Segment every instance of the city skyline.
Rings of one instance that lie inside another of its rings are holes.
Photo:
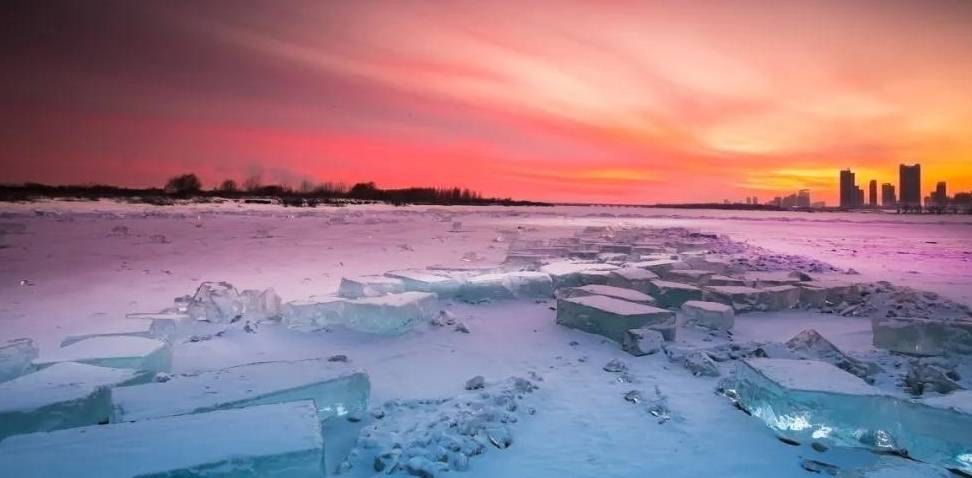
[[[972,97],[964,92],[972,67],[972,39],[965,33],[972,18],[972,3],[943,1],[919,5],[905,2],[701,2],[685,5],[656,2],[613,2],[602,6],[570,1],[529,8],[514,2],[437,4],[422,2],[288,2],[286,9],[269,2],[108,2],[93,4],[14,2],[4,6],[5,79],[0,91],[5,107],[0,116],[0,182],[102,183],[155,187],[174,175],[193,171],[207,186],[260,173],[267,182],[374,181],[382,187],[460,186],[495,196],[554,201],[636,203],[717,201],[748,196],[772,197],[805,188],[830,204],[838,202],[832,171],[851,166],[863,177],[895,183],[893,164],[922,162],[928,191],[941,179],[957,190],[971,190]]]

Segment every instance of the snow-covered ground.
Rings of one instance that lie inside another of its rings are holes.
[[[804,256],[857,272],[854,281],[883,281],[937,293],[961,304],[972,305],[972,218],[959,216],[899,216],[891,214],[830,214],[697,211],[606,207],[503,208],[354,206],[341,208],[298,209],[230,203],[159,207],[101,202],[47,202],[0,206],[0,341],[31,336],[43,351],[57,348],[64,337],[121,327],[126,313],[159,311],[172,306],[174,298],[193,293],[202,281],[228,281],[241,290],[273,288],[285,301],[319,299],[334,294],[342,277],[426,267],[489,267],[503,262],[513,237],[542,240],[569,237],[591,225],[620,229],[682,227],[719,234],[776,253]],[[553,300],[512,300],[483,304],[443,301],[445,311],[468,326],[469,334],[446,327],[419,327],[399,337],[374,336],[339,329],[307,334],[267,323],[251,334],[235,329],[220,337],[176,345],[171,372],[188,373],[262,361],[326,357],[341,354],[370,375],[372,409],[392,400],[406,401],[380,420],[370,416],[353,424],[342,423],[324,431],[328,469],[352,476],[370,476],[376,473],[358,429],[427,426],[440,410],[456,403],[410,402],[428,399],[467,400],[466,380],[481,374],[490,393],[499,393],[510,376],[527,378],[539,388],[522,396],[512,419],[512,445],[471,457],[467,471],[448,473],[468,477],[528,476],[624,477],[633,476],[807,476],[801,460],[817,460],[846,469],[870,465],[880,457],[858,449],[832,448],[824,452],[784,443],[761,421],[742,412],[716,391],[719,377],[695,376],[663,353],[634,357],[603,337],[556,324]],[[871,324],[866,318],[794,310],[740,314],[735,318],[734,342],[784,342],[805,329],[815,329],[849,355],[896,367],[871,346]],[[726,340],[694,328],[679,329],[679,345],[700,347]],[[635,389],[652,402],[663,397],[671,416],[663,421],[644,402],[634,403],[623,397]],[[891,373],[877,377],[877,385],[903,397]],[[623,361],[629,370],[623,374],[602,370],[614,358]],[[961,386],[972,386],[967,363],[959,365]],[[718,364],[724,375],[732,370],[732,362]]]

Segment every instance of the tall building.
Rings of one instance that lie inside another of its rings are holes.
[[[882,186],[882,205],[885,207],[891,207],[895,206],[897,201],[896,197],[895,188],[893,184],[889,183],[883,183]]]
[[[948,199],[946,186],[946,182],[937,182],[935,191],[931,195],[931,201],[934,205],[939,206],[944,206],[948,203]]]
[[[797,207],[803,208],[807,208],[811,207],[811,203],[810,192],[808,189],[803,189],[798,191],[797,196]]]
[[[857,193],[858,189],[855,184],[855,174],[849,169],[840,171],[840,198],[839,203],[841,208],[852,208],[856,207],[857,201]]]
[[[856,194],[856,201],[853,207],[862,207],[865,203],[865,197],[864,190],[859,187],[855,186]]]
[[[899,203],[904,206],[921,206],[921,169],[920,164],[916,164],[909,166],[902,164],[899,167]]]
[[[877,181],[872,179],[869,183],[869,200],[868,205],[872,207],[878,207],[877,198]]]

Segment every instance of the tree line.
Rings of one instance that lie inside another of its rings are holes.
[[[360,182],[349,187],[342,183],[326,182],[314,183],[305,179],[297,188],[280,184],[263,184],[259,176],[248,177],[241,185],[231,179],[224,180],[216,188],[205,190],[198,176],[191,172],[169,178],[162,188],[127,188],[105,185],[78,185],[56,186],[33,183],[18,185],[0,185],[0,201],[27,201],[42,197],[75,198],[89,199],[112,198],[162,205],[173,204],[177,199],[203,201],[215,198],[239,199],[251,202],[278,202],[286,206],[315,206],[319,204],[338,204],[350,202],[380,202],[398,205],[415,204],[458,205],[547,205],[539,202],[514,200],[510,198],[484,197],[478,192],[465,188],[448,188],[414,187],[394,189],[381,189],[373,182]]]

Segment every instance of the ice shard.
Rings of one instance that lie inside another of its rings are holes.
[[[85,339],[55,350],[43,352],[34,362],[35,367],[42,368],[61,362],[77,362],[105,367],[132,369],[140,372],[155,373],[169,370],[171,359],[171,347],[165,342],[150,338],[126,336],[112,336],[108,337],[94,337]]]
[[[967,474],[972,472],[972,392],[964,391],[921,401],[895,397],[826,362],[765,358],[746,360],[739,363],[732,391],[740,407],[763,421],[773,430],[789,439],[803,442],[820,441],[845,446],[861,447],[908,456],[913,459],[957,470]]]
[[[268,320],[280,320],[282,313],[282,303],[281,299],[272,288],[262,290],[245,290],[240,293],[243,306],[242,314],[244,318],[257,321]]]
[[[128,383],[136,379],[137,373],[132,370],[100,367],[72,362],[57,363],[39,371],[0,384],[0,440],[12,435],[92,425],[106,422],[111,414],[111,387]]]
[[[90,478],[180,477],[199,477],[203,476],[305,478],[325,476],[322,434],[316,408],[310,400],[139,421],[13,436],[0,443],[0,459],[4,473],[21,478],[61,477],[76,476]]]
[[[405,333],[420,322],[427,322],[439,312],[439,306],[435,293],[411,291],[398,294],[391,294],[379,297],[365,298],[346,301],[341,312],[341,323],[348,328],[362,332],[385,335],[399,335]]]
[[[674,335],[675,316],[673,312],[651,306],[599,295],[558,299],[556,322],[559,324],[604,336],[623,344],[626,330],[641,328],[646,326],[668,328],[670,334]]]
[[[187,306],[187,312],[193,319],[204,320],[217,323],[227,323],[239,319],[244,311],[244,300],[238,291],[230,284],[226,282],[203,282],[197,289]]]
[[[332,362],[322,359],[311,360],[267,362],[249,364],[187,376],[176,376],[162,384],[156,382],[117,388],[112,393],[112,422],[130,421],[174,415],[197,413],[216,410],[313,399],[322,420],[332,416],[359,415],[366,411],[370,390],[368,375],[341,362]]]
[[[4,382],[15,378],[25,374],[32,370],[32,363],[37,358],[39,351],[32,339],[26,338],[19,338],[0,343],[0,382]]]

